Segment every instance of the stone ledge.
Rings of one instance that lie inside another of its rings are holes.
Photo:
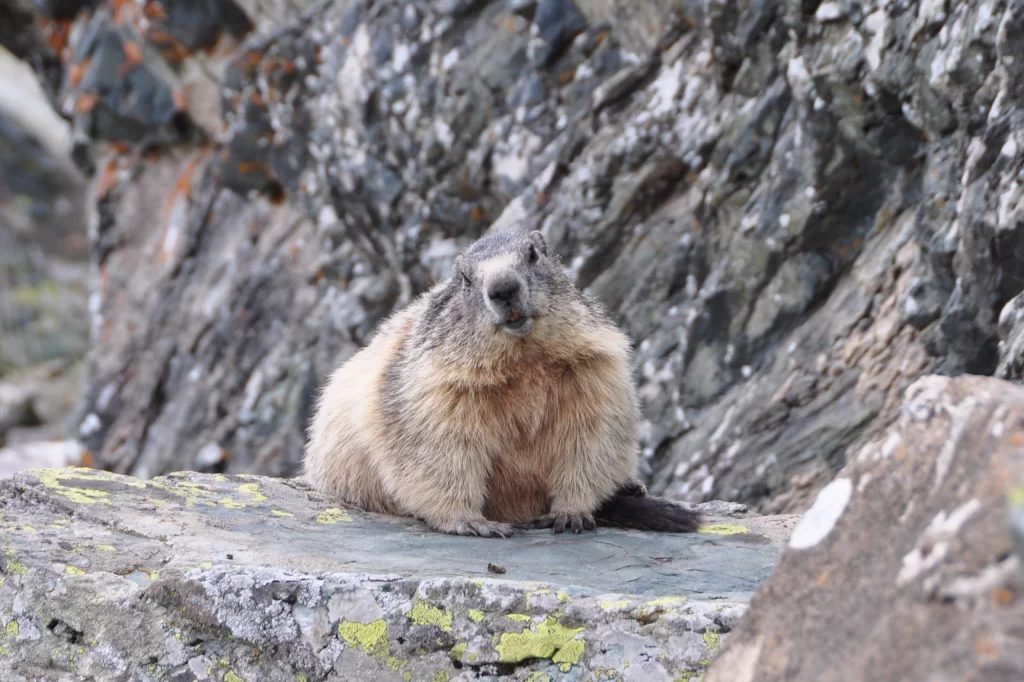
[[[221,681],[355,679],[362,680],[571,679],[630,670],[644,680],[699,678],[745,608],[754,588],[770,573],[792,521],[784,517],[714,518],[701,534],[665,535],[606,529],[579,536],[532,532],[504,541],[435,534],[417,522],[343,509],[294,480],[183,473],[146,481],[95,470],[70,468],[26,471],[0,484],[0,525],[3,529],[0,596],[0,677],[6,680],[34,679],[215,680]]]

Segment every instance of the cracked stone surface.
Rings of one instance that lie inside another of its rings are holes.
[[[232,475],[183,473],[146,481],[91,469],[65,468],[22,472],[0,483],[0,676],[5,680],[256,680],[600,679],[606,672],[630,680],[698,679],[728,637],[756,586],[768,575],[796,518],[756,516],[723,504],[708,504],[709,524],[697,534],[665,535],[605,530],[575,537],[535,531],[504,541],[433,534],[417,522],[341,509],[295,480]]]
[[[1024,449],[1024,388],[994,378],[929,376],[910,386],[897,423],[888,434],[865,445],[818,497],[794,529],[774,574],[762,585],[721,656],[713,663],[706,682],[900,681],[905,680],[1003,682],[1024,679]]]

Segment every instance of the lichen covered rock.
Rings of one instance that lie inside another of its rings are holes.
[[[0,675],[5,680],[53,680],[83,677],[110,680],[311,680],[592,679],[605,674],[639,680],[698,679],[727,638],[755,586],[768,575],[793,519],[722,514],[697,534],[664,535],[604,530],[579,536],[532,532],[505,541],[436,534],[414,520],[379,516],[341,508],[294,481],[247,476],[177,474],[146,481],[90,469],[67,468],[23,472],[0,484]]]

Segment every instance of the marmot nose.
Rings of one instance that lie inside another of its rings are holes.
[[[518,294],[520,290],[520,283],[516,278],[508,277],[503,277],[489,283],[487,291],[488,296],[492,301],[508,303],[514,299]]]

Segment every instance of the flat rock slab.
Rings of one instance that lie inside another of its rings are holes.
[[[703,533],[674,535],[607,530],[577,536],[536,531],[505,540],[454,537],[431,532],[418,522],[344,509],[294,480],[186,473],[146,481],[90,469],[70,468],[26,471],[0,483],[0,526],[3,530],[0,587],[0,679],[224,680],[415,679],[585,679],[599,670],[644,680],[697,678],[708,665],[757,586],[770,573],[794,519],[783,517],[711,518]]]

